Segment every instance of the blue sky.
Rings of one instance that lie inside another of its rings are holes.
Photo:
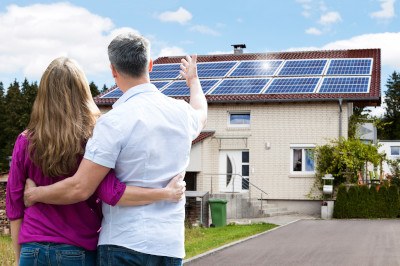
[[[113,80],[109,72],[106,48],[109,42],[117,33],[128,30],[138,31],[152,41],[152,58],[169,55],[228,53],[232,52],[231,44],[244,43],[248,46],[245,52],[261,52],[295,50],[382,48],[382,86],[392,71],[400,71],[400,35],[398,11],[400,7],[396,0],[279,0],[215,1],[205,0],[200,1],[154,0],[145,1],[97,0],[60,2],[56,1],[15,1],[1,0],[0,5],[0,79],[6,86],[16,78],[21,81],[25,76],[31,81],[40,79],[42,73],[52,59],[59,56],[68,56],[77,60],[86,72],[89,81],[93,80],[98,85],[113,85]]]

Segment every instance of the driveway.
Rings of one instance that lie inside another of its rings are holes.
[[[188,262],[184,265],[230,265],[297,265],[349,265],[353,266],[360,265],[383,265],[387,266],[400,265],[400,220],[300,220],[259,236]]]

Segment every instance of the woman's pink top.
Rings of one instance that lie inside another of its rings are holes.
[[[28,141],[25,135],[20,134],[17,139],[14,147],[10,171],[8,179],[6,197],[6,207],[7,215],[10,220],[23,219],[21,226],[19,237],[19,243],[36,242],[47,242],[68,244],[78,246],[90,250],[95,250],[98,242],[98,233],[101,226],[101,221],[102,217],[101,210],[101,200],[110,205],[115,205],[120,199],[125,191],[126,185],[120,182],[115,176],[114,171],[111,170],[98,187],[94,195],[85,201],[74,204],[66,205],[56,205],[37,203],[26,209],[23,200],[24,188],[26,179],[30,178],[39,186],[43,186],[50,185],[66,178],[67,177],[49,177],[45,176],[40,169],[30,160],[28,152]]]

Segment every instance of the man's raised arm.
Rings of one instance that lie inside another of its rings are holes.
[[[193,55],[192,57],[186,55],[186,59],[181,59],[181,69],[180,73],[186,80],[187,85],[190,89],[190,104],[192,108],[196,110],[200,119],[201,124],[201,128],[205,128],[204,127],[207,121],[207,102],[199,80],[197,72],[197,55]]]

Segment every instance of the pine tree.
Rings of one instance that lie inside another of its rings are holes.
[[[106,85],[107,84],[104,84],[101,90],[101,93],[103,93],[107,91],[108,89]]]
[[[399,74],[395,70],[388,80],[386,85],[388,89],[385,94],[385,104],[387,105],[385,114],[383,118],[384,125],[382,129],[378,134],[381,139],[388,139],[393,140],[400,139],[400,72]]]
[[[89,85],[92,96],[93,97],[95,97],[101,93],[99,91],[97,85],[95,85],[95,84],[92,80]]]
[[[6,127],[5,118],[6,120],[5,111],[5,98],[4,87],[2,82],[0,82],[0,172],[5,172],[8,167],[8,163],[4,150],[5,145],[6,147],[6,142],[5,125]]]

